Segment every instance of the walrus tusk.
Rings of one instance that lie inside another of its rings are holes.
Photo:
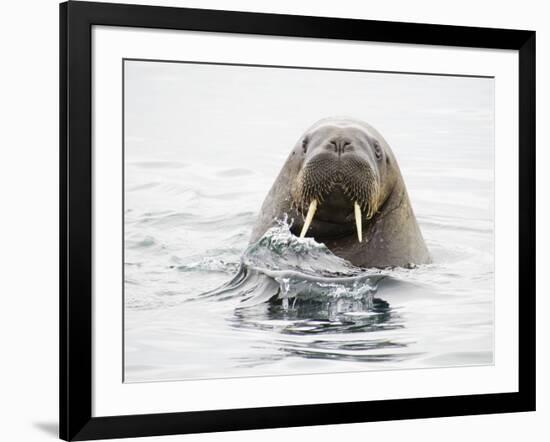
[[[306,218],[302,229],[300,234],[300,238],[304,238],[304,237],[306,233],[309,228],[312,221],[315,213],[317,209],[317,200],[313,199],[310,204]]]
[[[357,232],[359,242],[362,242],[362,226],[361,213],[361,209],[358,203],[356,201],[354,204],[355,217]]]

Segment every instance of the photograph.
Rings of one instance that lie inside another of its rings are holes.
[[[123,382],[129,383],[475,366],[494,364],[494,112],[495,77],[410,72],[366,71],[304,66],[270,66],[127,58],[123,60],[123,329]]]

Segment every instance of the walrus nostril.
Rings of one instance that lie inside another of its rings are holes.
[[[338,147],[337,143],[333,141],[331,141],[328,143],[328,147],[336,153],[338,153],[339,148]]]
[[[339,137],[337,138],[331,139],[328,143],[328,147],[331,149],[340,156],[342,154],[347,150],[350,150],[351,146],[351,142],[348,140],[344,138]]]

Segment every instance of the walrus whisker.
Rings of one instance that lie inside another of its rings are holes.
[[[317,200],[313,199],[310,204],[306,218],[302,229],[300,234],[300,238],[304,238],[305,235],[310,226],[317,208]]]

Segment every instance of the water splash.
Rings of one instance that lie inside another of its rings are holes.
[[[280,221],[266,232],[259,240],[248,247],[243,254],[238,272],[232,280],[216,290],[206,293],[200,296],[222,301],[230,299],[238,300],[237,308],[252,307],[269,301],[281,304],[284,310],[295,309],[298,304],[310,303],[321,304],[330,309],[337,305],[354,305],[360,312],[372,307],[373,297],[379,282],[385,276],[381,270],[359,268],[336,256],[323,243],[318,243],[312,238],[299,238],[290,232],[290,227],[286,221]]]

